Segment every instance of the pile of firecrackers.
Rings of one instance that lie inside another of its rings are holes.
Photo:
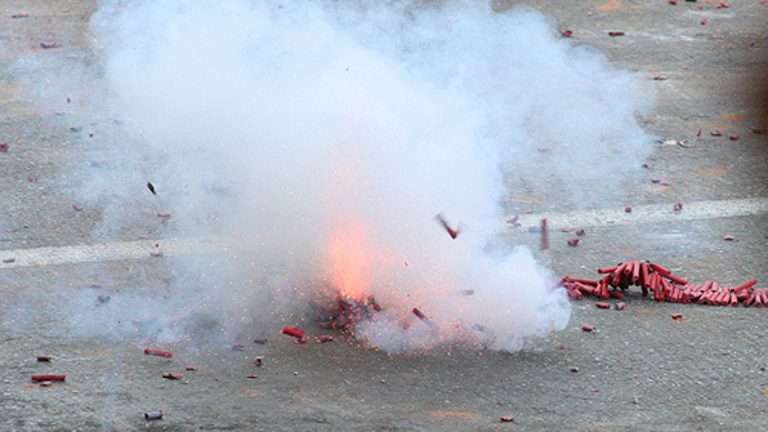
[[[687,304],[693,303],[717,306],[737,306],[741,304],[745,307],[768,307],[768,289],[755,287],[757,280],[753,279],[736,286],[724,286],[713,280],[708,280],[702,285],[690,284],[686,279],[675,275],[668,269],[658,264],[648,261],[631,261],[611,267],[599,268],[597,272],[606,276],[596,280],[566,276],[559,281],[558,285],[566,289],[570,299],[581,300],[587,295],[603,299],[613,298],[624,299],[624,293],[632,287],[640,287],[643,297],[648,297],[651,293],[655,301]]]

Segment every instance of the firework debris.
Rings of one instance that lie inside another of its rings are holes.
[[[674,204],[673,209],[673,211],[678,212],[679,212],[683,209],[683,205],[681,202],[677,202],[679,203]]]
[[[165,351],[157,349],[149,348],[145,348],[144,353],[146,354],[144,355],[149,355],[168,358],[172,358],[173,354],[169,351]]]
[[[43,49],[51,49],[58,48],[62,46],[59,42],[55,41],[43,41],[39,43],[39,47]]]
[[[500,422],[505,423],[512,422],[514,421],[514,417],[512,416],[504,416],[500,417]]]
[[[262,367],[263,365],[263,357],[261,356],[257,356],[252,363],[254,367]]]
[[[66,375],[43,374],[39,375],[32,375],[31,380],[35,382],[42,382],[46,381],[55,382],[64,382],[66,379]]]
[[[294,337],[294,338],[299,339],[304,338],[304,331],[301,329],[297,327],[287,326],[285,326],[282,331],[283,334]]]
[[[729,138],[730,141],[738,141],[740,139],[739,135],[730,135]]]
[[[7,153],[9,149],[9,144],[7,143],[0,143],[0,153]]]
[[[577,229],[575,232],[576,235],[578,236],[582,236],[586,235],[586,230],[584,229]]]
[[[676,321],[681,321],[683,317],[682,314],[678,313],[672,314],[672,319]]]
[[[52,358],[51,356],[45,355],[40,355],[36,357],[36,358],[38,362],[44,362],[48,363],[51,362]]]
[[[438,213],[434,218],[437,222],[441,224],[443,228],[447,231],[452,239],[456,239],[460,233],[460,231],[457,227],[456,229],[452,228],[442,213]]]
[[[245,345],[241,344],[235,344],[230,347],[232,351],[244,351],[245,349]]]
[[[546,218],[542,218],[540,224],[540,230],[541,236],[540,245],[540,249],[543,250],[549,249],[549,240],[548,223]]]
[[[190,371],[194,372],[198,371],[198,368],[195,366],[189,365],[185,367],[186,372],[187,371]]]
[[[633,207],[630,205],[625,205],[624,211],[626,212],[624,213],[631,213],[633,211]]]
[[[593,331],[594,329],[594,327],[590,325],[582,325],[581,328],[581,330],[588,333]]]
[[[145,412],[144,415],[145,419],[149,421],[154,420],[161,420],[163,417],[163,413],[160,409],[155,411]]]
[[[151,182],[147,182],[146,186],[153,195],[157,195],[157,193],[155,187]]]
[[[612,37],[623,36],[625,35],[625,32],[621,31],[610,31],[609,30],[608,35]]]
[[[578,246],[579,243],[581,239],[577,238],[571,238],[573,239],[569,239],[567,242],[568,245],[574,247]]]
[[[324,343],[333,342],[334,340],[333,336],[329,335],[321,335],[316,337],[315,338],[316,342],[323,344]]]
[[[611,267],[598,268],[596,273],[606,275],[598,280],[566,276],[560,280],[559,285],[563,286],[572,300],[581,300],[587,294],[601,299],[616,298],[621,299],[626,291],[635,286],[640,287],[643,298],[651,295],[655,301],[687,304],[692,303],[720,306],[737,306],[740,302],[744,307],[755,306],[768,306],[768,288],[756,288],[757,280],[752,279],[737,286],[722,286],[713,280],[707,280],[703,285],[690,284],[687,279],[675,275],[665,267],[649,261],[631,261]]]
[[[563,29],[559,31],[562,37],[567,38],[571,38],[573,35],[573,31],[568,29]]]
[[[170,380],[179,380],[183,378],[183,375],[179,374],[170,373],[166,373],[162,375],[162,378]]]
[[[19,13],[12,14],[11,17],[12,19],[16,19],[25,18],[29,17],[29,13],[25,12],[17,12]]]
[[[255,344],[264,345],[268,343],[268,339],[263,337],[257,337],[253,339],[253,343]]]

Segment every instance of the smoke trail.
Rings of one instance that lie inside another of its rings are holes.
[[[359,324],[356,334],[371,345],[394,351],[421,348],[461,341],[478,341],[506,351],[525,348],[531,339],[565,327],[571,310],[564,292],[547,289],[552,277],[527,250],[487,251],[488,242],[498,231],[505,176],[541,189],[570,185],[586,195],[598,188],[613,192],[650,149],[649,141],[634,117],[649,106],[632,74],[613,69],[599,52],[558,38],[550,19],[526,7],[500,13],[473,2],[418,3],[404,2],[259,2],[231,1],[104,3],[92,19],[92,30],[109,89],[102,104],[91,106],[122,119],[120,133],[111,135],[111,156],[120,166],[106,177],[88,178],[90,198],[105,203],[104,231],[136,223],[134,190],[151,176],[165,208],[173,211],[179,235],[216,234],[237,237],[241,256],[230,265],[206,266],[204,284],[200,262],[174,262],[174,271],[194,288],[172,287],[170,308],[210,313],[236,324],[253,315],[279,317],[303,308],[326,286],[353,295],[374,295],[385,309],[376,319]],[[432,218],[441,211],[461,233],[453,240]],[[122,314],[140,314],[138,301],[117,299]],[[424,322],[410,312],[416,306],[430,319]],[[455,295],[470,289],[474,295]]]

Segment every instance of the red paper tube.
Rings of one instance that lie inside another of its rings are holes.
[[[633,268],[632,283],[636,283],[640,280],[641,268],[641,263],[637,262],[636,262]]]
[[[43,374],[41,375],[32,375],[31,377],[32,381],[38,382],[43,381],[57,381],[61,382],[65,381],[66,377],[66,375],[57,375],[47,374]]]
[[[687,279],[681,278],[670,273],[664,276],[667,279],[679,285],[684,285],[687,283]]]
[[[628,275],[632,273],[634,268],[637,264],[638,263],[632,261],[628,263],[627,264],[624,268],[622,273],[626,275]]]
[[[147,348],[143,351],[146,355],[150,355],[168,358],[170,358],[173,356],[172,352],[149,348]]]
[[[749,307],[754,300],[755,296],[755,292],[753,291],[751,292],[749,292],[747,296],[743,302],[743,306],[745,307]]]
[[[599,303],[595,303],[595,305],[597,308],[604,309],[608,309],[612,306],[608,303],[602,302],[597,302]]]
[[[298,327],[286,326],[282,329],[282,333],[296,338],[300,339],[304,337],[304,331]]]
[[[649,275],[647,263],[643,262],[640,267],[640,286],[646,286],[648,283]]]
[[[742,284],[732,288],[732,291],[737,292],[739,292],[750,288],[756,284],[757,280],[756,279],[752,279]]]
[[[704,285],[703,285],[701,290],[704,291],[708,291],[711,287],[713,283],[713,281],[711,280],[707,280]]]
[[[624,294],[620,292],[616,291],[610,291],[609,294],[611,298],[619,299],[620,300],[624,298]]]
[[[731,292],[730,301],[731,306],[737,306],[739,302],[739,300],[735,292]]]
[[[597,286],[598,282],[595,280],[583,278],[576,278],[568,276],[566,276],[563,278],[567,281],[577,282],[583,284],[588,285]]]
[[[598,268],[597,271],[598,274],[605,274],[615,272],[613,271],[617,270],[618,266],[616,266],[612,267]]]
[[[572,290],[568,290],[567,292],[570,299],[575,300],[580,300],[584,299],[584,295],[578,290],[574,289]]]
[[[650,262],[650,266],[657,272],[664,276],[666,276],[672,272],[668,269],[658,264]]]

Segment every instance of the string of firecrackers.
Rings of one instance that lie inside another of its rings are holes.
[[[768,307],[768,289],[755,287],[757,280],[752,279],[737,286],[721,286],[717,281],[708,280],[702,285],[691,284],[684,278],[675,275],[668,269],[658,264],[648,261],[630,261],[613,267],[599,268],[596,272],[606,275],[597,280],[564,276],[557,285],[564,287],[572,300],[581,300],[587,295],[605,299],[612,298],[623,299],[623,292],[634,286],[640,287],[644,298],[652,294],[655,301],[687,304],[693,302],[700,304],[719,306],[736,306],[741,303],[745,307]]]

